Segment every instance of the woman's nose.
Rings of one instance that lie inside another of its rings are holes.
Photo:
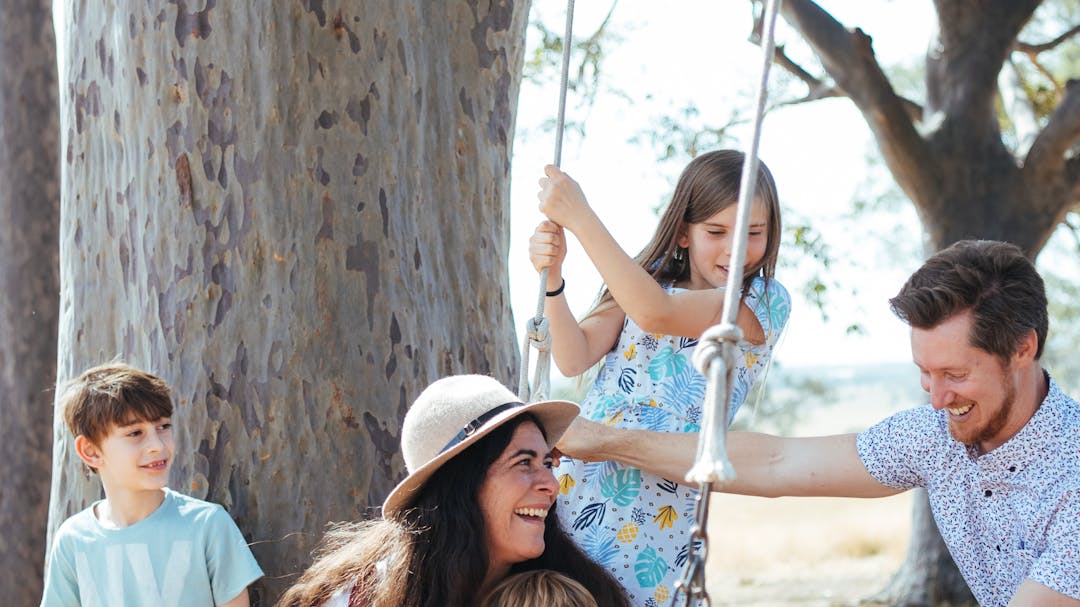
[[[555,494],[558,489],[558,483],[551,469],[546,469],[540,473],[536,483],[536,488],[543,493]]]

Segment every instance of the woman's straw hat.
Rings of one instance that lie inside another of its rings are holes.
[[[388,517],[409,506],[425,483],[443,464],[504,423],[525,413],[534,415],[543,427],[548,447],[552,448],[578,414],[579,406],[569,401],[553,400],[524,404],[514,394],[495,379],[481,375],[459,375],[441,379],[428,386],[417,398],[405,416],[401,437],[401,446],[408,474],[388,495],[383,506],[383,516]]]

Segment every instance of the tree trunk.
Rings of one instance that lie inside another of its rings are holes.
[[[57,158],[56,57],[50,2],[46,0],[0,0],[0,149],[0,289],[4,294],[0,299],[0,458],[5,464],[0,470],[0,587],[4,589],[5,605],[36,605],[40,598],[49,490],[52,386],[55,381],[59,278],[57,254],[59,207]]]
[[[426,384],[444,373],[487,372],[512,386],[517,359],[507,293],[509,159],[529,2],[363,0],[271,2],[170,1],[164,8],[138,0],[65,1],[60,38],[64,41],[61,110],[63,141],[59,376],[65,379],[117,355],[166,378],[174,389],[176,452],[170,485],[186,493],[225,505],[248,539],[267,576],[255,588],[256,604],[269,605],[306,565],[328,522],[369,516],[403,472],[397,437],[406,406]],[[99,484],[81,472],[69,435],[56,425],[50,529],[100,495]]]

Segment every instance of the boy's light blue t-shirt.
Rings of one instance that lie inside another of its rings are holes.
[[[232,600],[263,574],[235,523],[221,506],[186,496],[166,488],[163,504],[147,518],[121,530],[102,527],[93,513],[95,504],[66,520],[57,531],[49,560],[41,607],[108,607],[112,606],[181,607],[218,606]]]

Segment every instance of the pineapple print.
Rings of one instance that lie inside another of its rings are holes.
[[[654,597],[659,605],[665,604],[669,599],[671,594],[668,588],[663,584],[659,584],[656,589],[654,593]]]
[[[633,360],[636,356],[636,343],[631,343],[629,347],[623,353],[623,355],[627,361]]]
[[[617,533],[617,539],[619,542],[624,544],[632,542],[637,536],[639,531],[638,525],[631,521],[622,526]]]

